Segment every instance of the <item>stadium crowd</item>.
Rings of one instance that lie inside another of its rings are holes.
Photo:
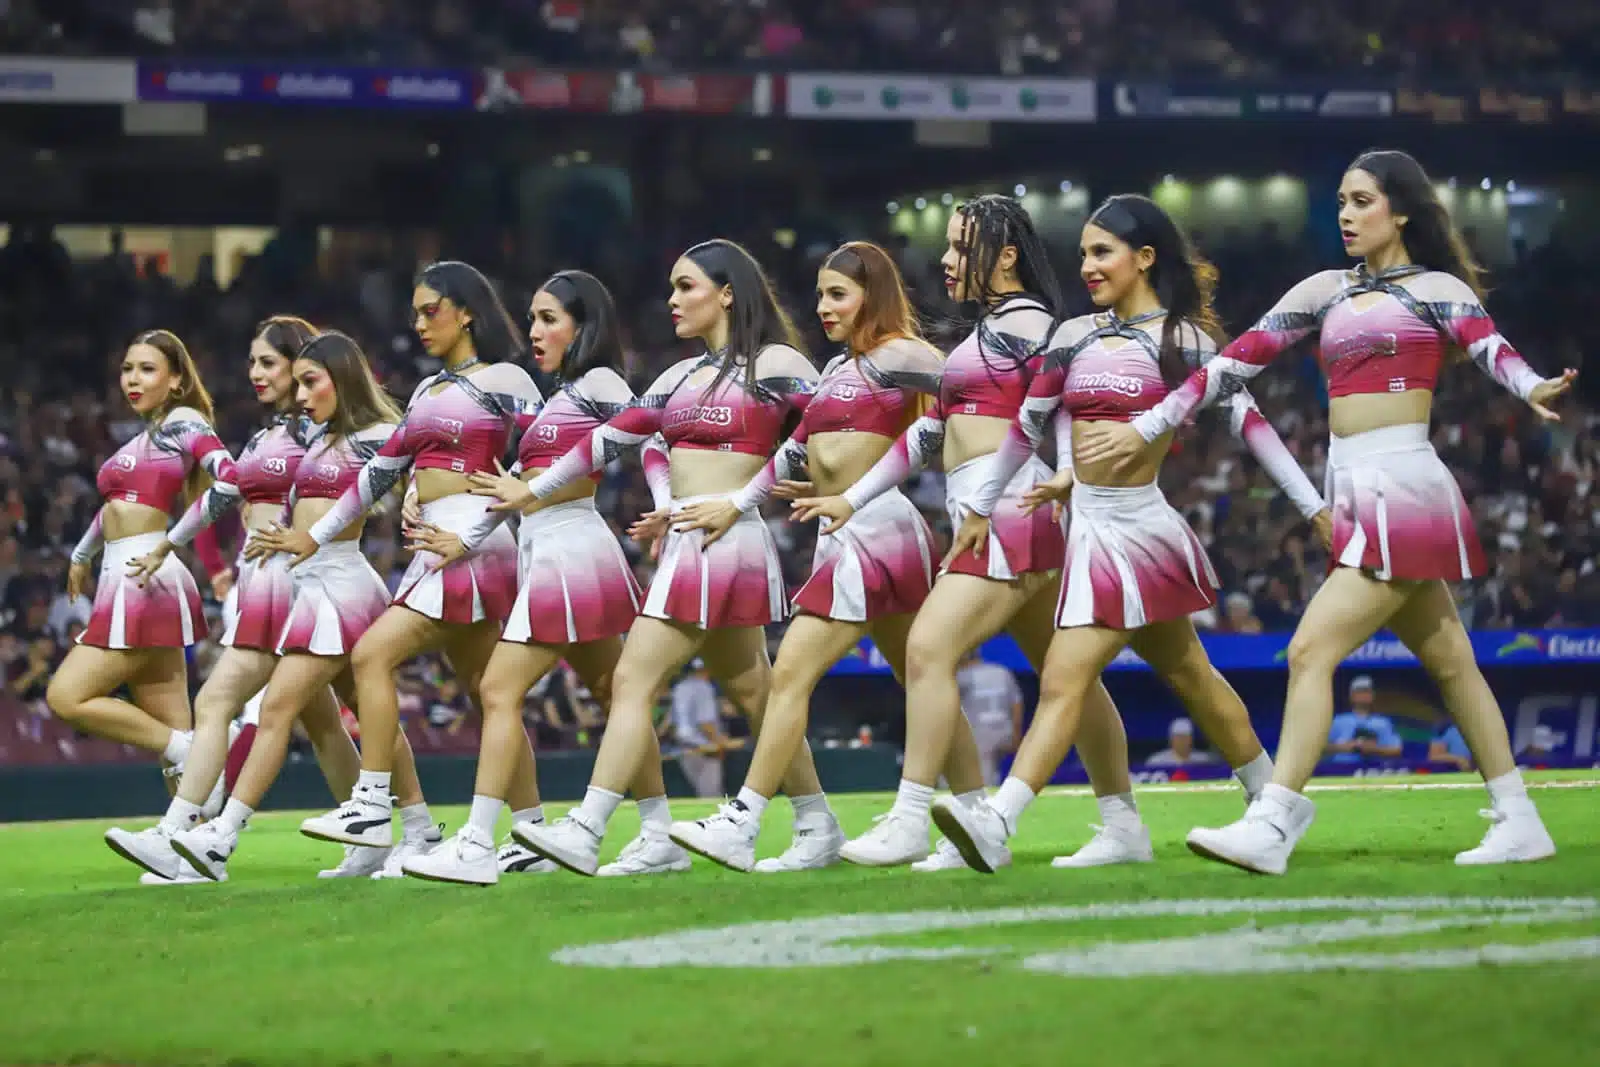
[[[990,6],[952,0],[453,0],[6,0],[0,0],[0,42],[12,50],[266,58],[272,56],[388,64],[598,64],[672,68],[933,70],[974,74],[1089,75],[1251,78],[1326,72],[1428,77],[1444,72],[1457,84],[1515,69],[1520,75],[1561,76],[1600,70],[1600,8],[1542,0],[1511,6],[1488,0],[1417,0],[1400,6],[1375,0],[1301,0],[1282,13],[1263,0],[1007,0]]]
[[[283,231],[221,288],[208,261],[188,287],[177,285],[158,262],[116,252],[96,262],[73,262],[47,228],[18,226],[0,250],[0,363],[8,368],[0,394],[0,666],[11,694],[44,715],[42,696],[51,670],[88,616],[88,600],[70,601],[64,591],[68,554],[95,508],[94,472],[112,450],[138,430],[120,394],[115,371],[127,339],[140,329],[165,325],[185,337],[217,402],[221,435],[236,450],[262,418],[245,377],[243,356],[253,324],[271,312],[292,312],[360,337],[393,395],[403,400],[430,366],[406,323],[412,272],[440,252],[436,239],[374,238],[365,249],[319,250],[314,232]],[[1473,629],[1591,625],[1600,618],[1600,424],[1591,388],[1552,429],[1534,423],[1523,407],[1469,364],[1448,371],[1435,415],[1435,440],[1472,504],[1494,572],[1487,581],[1460,589],[1462,612]],[[1227,595],[1196,623],[1224,633],[1291,629],[1325,571],[1326,557],[1280,493],[1215,418],[1208,416],[1181,438],[1161,477],[1173,504],[1189,513],[1219,572]],[[1557,242],[1527,255],[1490,297],[1498,323],[1538,367],[1579,366],[1600,341],[1579,289],[1596,265],[1576,262]],[[1266,233],[1206,249],[1221,269],[1224,320],[1236,332],[1272,303],[1284,282],[1319,266],[1312,254]],[[1262,406],[1316,484],[1323,475],[1326,399],[1309,351],[1287,356],[1255,391]],[[660,283],[677,248],[663,245],[612,281],[629,327],[630,374],[639,388],[677,354]],[[423,748],[449,747],[468,707],[445,669],[426,658],[409,669],[402,683],[403,705]],[[749,246],[772,271],[819,364],[827,357],[809,304],[819,247],[784,246],[747,234]],[[591,743],[598,712],[576,686],[528,697],[528,716],[547,746]],[[636,463],[613,464],[598,503],[619,535],[651,499]],[[808,573],[816,530],[789,522],[778,504],[767,508],[792,590]],[[408,563],[394,511],[368,523],[365,550],[392,587]],[[909,491],[942,540],[949,538],[941,474],[924,473]],[[481,264],[505,283],[509,306],[521,310],[542,272],[509,267],[506,262]],[[921,299],[938,289],[931,258],[900,247],[907,275]],[[643,582],[651,564],[630,541],[623,542]],[[951,313],[939,300],[918,299],[930,316]],[[198,677],[213,650],[202,644]]]

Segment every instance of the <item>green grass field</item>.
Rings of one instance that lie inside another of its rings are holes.
[[[1237,792],[1193,787],[1140,793],[1159,863],[1094,871],[1052,870],[1047,860],[1086,841],[1096,808],[1081,793],[1043,797],[1023,820],[1016,866],[994,877],[838,868],[812,875],[740,876],[699,861],[689,875],[597,881],[564,874],[510,879],[489,890],[404,882],[317,882],[339,850],[299,836],[297,815],[263,815],[250,827],[224,885],[139,888],[136,869],[107,850],[96,822],[0,826],[0,1064],[654,1064],[800,1065],[1058,1063],[1198,1065],[1435,1063],[1561,1065],[1591,1062],[1600,1043],[1600,802],[1591,775],[1540,775],[1536,797],[1563,852],[1548,864],[1458,870],[1450,857],[1482,836],[1482,789],[1343,787],[1318,793],[1318,822],[1287,878],[1257,878],[1194,859],[1181,844],[1189,826],[1227,822],[1241,809]],[[847,832],[861,832],[889,800],[858,795],[834,800]],[[786,803],[776,803],[763,842],[766,855],[787,844]],[[625,810],[607,839],[612,853],[637,829]],[[707,812],[710,805],[676,803],[677,818]],[[441,811],[453,830],[463,812]]]

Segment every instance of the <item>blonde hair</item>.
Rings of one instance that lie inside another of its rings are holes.
[[[170,370],[178,375],[180,386],[158,410],[155,420],[157,424],[170,412],[181,407],[189,407],[199,412],[208,424],[214,424],[215,417],[213,401],[184,342],[174,333],[163,328],[141,332],[130,343],[129,348],[142,345],[151,347],[161,352],[168,362]],[[186,476],[184,484],[184,500],[192,503],[211,483],[211,478],[197,463]]]

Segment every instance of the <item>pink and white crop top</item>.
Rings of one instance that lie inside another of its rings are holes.
[[[198,463],[214,481],[167,535],[173,545],[185,544],[203,527],[231,508],[238,498],[233,460],[208,419],[198,410],[185,406],[176,408],[118,449],[98,471],[96,486],[105,500],[142,504],[169,513],[181,496],[186,478]],[[92,559],[103,543],[101,514],[97,515],[73,553],[73,561],[81,563]]]
[[[966,415],[1014,419],[1027,393],[1054,318],[1039,299],[1022,293],[1006,300],[983,319],[966,339],[957,345],[943,365],[937,403],[933,410],[918,418],[897,440],[886,454],[842,495],[856,510],[915,475],[942,452],[947,417]]]
[[[320,545],[335,539],[344,528],[374,507],[411,468],[448,470],[465,474],[493,471],[513,439],[531,424],[542,397],[524,368],[503,361],[461,374],[446,370],[424,380],[413,393],[403,421],[336,505],[309,532]]]
[[[808,439],[813,435],[827,433],[871,433],[895,440],[906,425],[907,417],[920,396],[937,396],[945,362],[938,350],[918,339],[896,338],[863,355],[840,354],[828,363],[797,430],[776,452],[760,473],[730,499],[742,512],[760,505],[780,480],[802,478],[808,455]]]
[[[1045,426],[1055,423],[1059,469],[1072,466],[1070,426],[1072,420],[1128,422],[1154,407],[1169,394],[1159,366],[1166,311],[1159,310],[1124,320],[1110,312],[1074,318],[1062,324],[1052,336],[1025,401],[1000,449],[991,456],[982,486],[968,504],[977,515],[990,515],[1013,476],[1041,444]],[[1231,431],[1243,441],[1304,517],[1309,518],[1324,509],[1324,502],[1242,385],[1229,397]],[[1187,367],[1202,367],[1217,357],[1216,343],[1191,322],[1179,322],[1173,336]]]
[[[1410,265],[1371,274],[1363,264],[1358,270],[1325,270],[1295,285],[1265,316],[1154,408],[1131,422],[1147,442],[1179,425],[1197,409],[1215,402],[1258,374],[1280,353],[1317,331],[1330,397],[1393,393],[1434,388],[1447,346],[1459,345],[1485,373],[1524,401],[1542,379],[1500,335],[1471,288],[1453,275]],[[1357,309],[1356,299],[1375,293],[1379,297]]]
[[[943,369],[939,403],[945,417],[962,414],[1013,419],[1027,393],[1032,374],[1030,365],[1050,330],[1053,318],[1046,305],[1031,296],[1021,295],[1006,300],[983,318],[971,333],[951,351]]]
[[[817,381],[816,369],[797,349],[777,343],[762,349],[755,358],[753,383],[746,383],[744,366],[733,366],[724,380],[713,387],[721,362],[710,354],[677,362],[607,422],[599,425],[528,485],[536,498],[544,499],[575,479],[601,469],[628,450],[640,449],[659,433],[660,444],[641,457],[657,508],[671,504],[668,447],[768,455],[776,448],[784,421],[792,411],[804,411],[814,394]]]
[[[323,435],[310,446],[299,463],[292,482],[288,503],[291,507],[300,500],[321,499],[342,500],[357,483],[366,467],[388,441],[399,432],[403,424],[381,423],[367,427],[345,436]]]
[[[598,427],[615,417],[635,399],[632,389],[616,371],[608,367],[596,367],[575,381],[563,383],[557,393],[547,400],[522,435],[519,445],[517,465],[519,472],[548,467],[583,441]],[[603,471],[595,470],[590,475],[597,480],[602,477]]]
[[[236,475],[235,482],[246,505],[263,504],[287,505],[298,469],[311,443],[321,434],[323,427],[302,416],[278,416],[271,424],[257,432],[245,445],[235,464]]]

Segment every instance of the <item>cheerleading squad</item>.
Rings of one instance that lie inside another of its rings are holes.
[[[922,336],[893,259],[872,243],[845,243],[818,270],[817,315],[839,352],[818,375],[753,257],[723,239],[689,248],[671,269],[669,306],[678,337],[702,347],[635,395],[624,380],[616,313],[605,287],[584,272],[560,271],[533,295],[528,342],[558,391],[545,399],[517,360],[524,345],[492,286],[470,265],[438,262],[418,275],[412,309],[420,341],[444,365],[397,410],[352,339],[285,316],[263,322],[250,348],[249,377],[271,419],[235,460],[215,436],[209,398],[181,341],[160,330],[135,337],[121,369],[123,391],[148,428],[105,463],[97,481],[105,503],[75,553],[68,583],[84,588],[93,556],[103,555],[90,626],[49,685],[49,706],[75,727],[158,753],[177,791],[156,827],[107,831],[106,842],[160,885],[223,879],[247,822],[281,768],[294,723],[306,730],[339,807],[302,823],[304,835],[346,846],[326,877],[404,877],[487,886],[512,873],[649,874],[687,870],[692,852],[736,871],[785,872],[851,864],[993,872],[1008,865],[1020,817],[1076,744],[1103,818],[1092,839],[1056,867],[1153,861],[1132,788],[1123,722],[1099,676],[1129,646],[1165,679],[1233,767],[1247,804],[1240,821],[1188,835],[1196,854],[1260,873],[1282,873],[1315,812],[1304,790],[1329,728],[1334,668],[1381,627],[1402,639],[1436,681],[1487,782],[1491,827],[1460,865],[1542,860],[1555,849],[1514,764],[1503,717],[1478,669],[1446,584],[1483,575],[1483,556],[1461,493],[1427,439],[1433,389],[1444,361],[1465,355],[1547,421],[1576,372],[1541,379],[1493,328],[1476,270],[1419,164],[1401,152],[1371,152],[1353,162],[1339,188],[1339,222],[1356,269],[1324,271],[1298,284],[1244,336],[1227,343],[1211,306],[1216,274],[1156,203],[1134,194],[1108,198],[1083,226],[1081,274],[1097,312],[1063,321],[1064,297],[1027,212],[1011,197],[979,196],[952,214],[943,265],[950,298],[976,312],[945,354]],[[1238,695],[1209,662],[1188,618],[1217,600],[1217,580],[1201,543],[1156,484],[1176,429],[1213,403],[1329,549],[1334,565],[1290,644],[1286,718],[1276,762],[1264,751]],[[822,675],[870,635],[908,693],[904,773],[891,810],[850,841],[830,809],[805,739],[810,697]],[[745,785],[709,819],[671,821],[652,716],[656,695],[695,658],[751,721],[757,739]],[[431,818],[397,712],[396,668],[441,650],[484,718],[471,814],[447,841]],[[529,687],[564,659],[610,712],[585,798],[564,818],[546,821],[520,706]],[[955,679],[970,651],[1005,629],[1041,674],[1041,701],[1008,776],[991,795]],[[1276,354],[1315,333],[1331,399],[1326,501],[1258,411],[1246,385]],[[172,553],[237,505],[249,532],[226,608],[225,650],[189,711],[183,652],[201,619],[198,588]],[[657,561],[650,588],[641,590],[593,500],[600,471],[627,451],[639,452],[655,506],[628,531]],[[760,506],[774,496],[822,525],[811,576],[790,603]],[[364,518],[398,495],[414,558],[392,598],[359,549]],[[935,459],[944,466],[954,541],[941,561],[926,523],[898,486]],[[794,808],[793,842],[779,857],[754,860],[764,812],[781,788]],[[608,822],[631,793],[642,829],[609,865],[598,863]],[[249,752],[227,796],[221,781],[241,715]],[[762,628],[793,615],[773,663]],[[360,716],[360,754],[338,718],[341,700]],[[512,840],[496,847],[495,826],[509,808]]]

